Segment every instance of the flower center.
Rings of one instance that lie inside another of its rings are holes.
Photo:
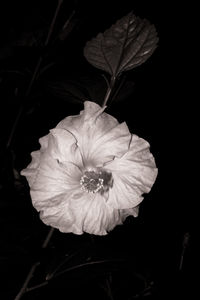
[[[103,170],[97,171],[99,170],[86,170],[80,180],[81,189],[89,193],[95,193],[99,192],[103,193],[104,191],[108,191],[109,187],[112,187],[112,174],[107,172]]]

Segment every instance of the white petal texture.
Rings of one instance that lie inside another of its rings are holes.
[[[84,109],[79,115],[67,117],[58,124],[50,133],[39,140],[41,146],[40,150],[32,152],[32,162],[20,173],[26,177],[29,183],[33,206],[40,212],[40,217],[44,223],[58,229],[62,232],[72,232],[76,234],[88,233],[98,235],[105,235],[117,225],[123,223],[127,216],[131,215],[137,217],[139,208],[139,204],[143,199],[143,194],[149,192],[156,179],[157,170],[153,156],[149,150],[150,146],[146,141],[130,133],[126,123],[119,124],[115,118],[104,112],[105,107],[103,108],[93,102],[84,101]]]

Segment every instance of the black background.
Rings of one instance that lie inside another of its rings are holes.
[[[83,49],[87,41],[109,27],[119,19],[131,11],[142,18],[146,18],[155,25],[159,38],[158,46],[153,55],[142,65],[128,73],[131,91],[122,101],[113,102],[108,111],[120,121],[126,121],[131,131],[149,141],[159,170],[157,181],[141,205],[140,214],[137,219],[128,218],[123,226],[119,226],[105,237],[95,237],[93,242],[94,252],[108,253],[112,256],[119,255],[131,259],[131,268],[146,274],[155,284],[153,295],[146,296],[147,299],[170,299],[174,296],[189,295],[193,292],[192,277],[194,259],[192,260],[192,200],[190,185],[192,174],[190,168],[191,160],[189,116],[191,115],[189,101],[184,101],[189,95],[189,79],[191,72],[189,68],[191,57],[189,50],[193,44],[189,26],[191,13],[188,6],[168,1],[64,1],[52,35],[52,41],[56,39],[56,34],[74,8],[76,9],[76,21],[73,29],[64,42],[60,40],[43,50],[27,33],[40,32],[42,41],[44,40],[57,3],[56,1],[10,1],[0,3],[0,63],[1,67],[0,84],[1,109],[0,114],[1,135],[0,139],[2,167],[1,182],[1,251],[2,295],[1,299],[14,299],[34,259],[38,257],[50,257],[54,254],[68,252],[70,247],[79,248],[90,242],[90,237],[86,234],[80,237],[69,234],[66,238],[60,232],[55,233],[48,251],[44,255],[38,250],[48,230],[39,220],[28,195],[28,188],[25,181],[19,182],[16,190],[16,179],[12,176],[13,164],[11,158],[14,154],[14,168],[18,171],[25,167],[30,160],[29,153],[39,147],[38,138],[45,134],[67,115],[78,114],[83,106],[81,100],[66,93],[66,82],[78,82],[87,87],[94,102],[102,103],[105,89],[100,72],[89,65],[83,55]],[[53,289],[43,288],[35,294],[29,293],[23,299],[44,299],[51,294],[53,299],[76,299],[77,289],[81,290],[83,296],[93,299],[104,299],[92,279],[83,284],[84,273],[79,272],[66,280],[71,286],[60,288],[58,281],[53,285]],[[28,98],[27,113],[22,116],[11,146],[11,155],[5,148],[21,99],[14,96],[17,87],[20,95],[30,82],[28,77],[10,72],[10,70],[33,70],[39,57],[44,52],[43,63],[50,61],[55,63],[34,86]],[[183,238],[186,231],[191,235],[184,259],[183,271],[178,271],[181,255]],[[121,276],[128,276],[130,270],[121,271]],[[59,289],[63,291],[62,296],[56,296]],[[50,56],[44,56],[47,51]]]

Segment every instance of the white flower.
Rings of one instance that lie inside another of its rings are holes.
[[[149,143],[130,132],[125,122],[120,124],[115,118],[104,112],[105,107],[103,108],[93,102],[86,101],[80,115],[67,117],[58,124],[50,133],[39,140],[42,148],[38,151],[32,152],[32,160],[26,169],[22,170],[21,174],[27,177],[30,187],[30,191],[33,205],[40,213],[40,217],[44,223],[58,229],[62,232],[72,232],[76,234],[88,233],[98,235],[104,235],[118,224],[122,224],[128,215],[138,216],[138,204],[143,200],[143,194],[149,192],[157,176],[157,170],[154,159],[149,150]]]

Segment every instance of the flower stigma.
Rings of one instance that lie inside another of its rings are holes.
[[[106,191],[108,191],[109,187],[112,187],[113,180],[112,179],[112,174],[105,171],[91,170],[86,170],[80,180],[81,189],[89,193],[95,193],[99,192],[102,193]]]

